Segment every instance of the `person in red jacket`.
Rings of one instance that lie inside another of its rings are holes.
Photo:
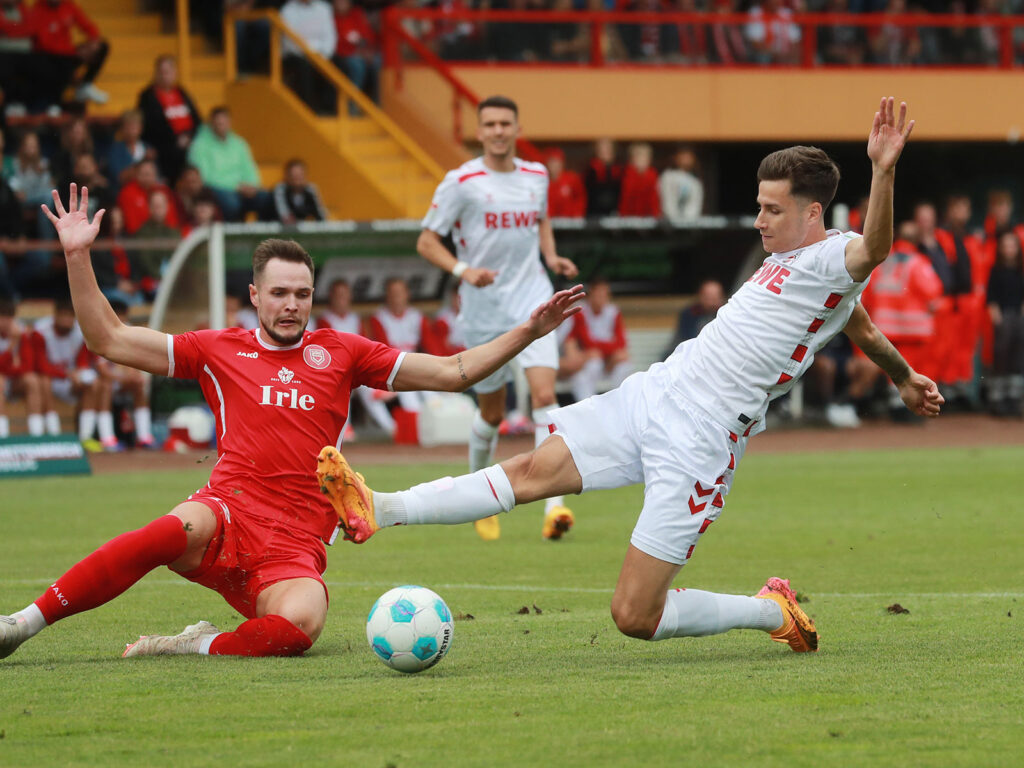
[[[564,167],[564,152],[558,148],[553,148],[547,154],[545,161],[549,173],[548,216],[552,218],[583,218],[587,208],[586,192],[582,180],[578,174]]]
[[[630,361],[624,327],[620,310],[612,302],[611,287],[607,280],[599,277],[591,279],[586,290],[587,300],[582,307],[582,311],[575,316],[571,335],[576,341],[586,359],[579,371],[571,377],[572,392],[576,400],[580,401],[597,393],[602,378],[607,379],[609,389],[614,389],[634,371]]]
[[[877,327],[915,369],[926,373],[940,370],[945,361],[935,357],[936,314],[943,296],[943,285],[927,256],[920,253],[914,244],[919,235],[913,222],[904,222],[900,227],[889,258],[876,269],[862,297],[862,301]],[[858,399],[871,391],[883,372],[857,348],[849,365],[851,395]],[[894,399],[889,397],[894,416],[897,410]],[[900,400],[897,391],[895,400]]]
[[[629,162],[624,172],[619,203],[619,215],[625,217],[657,217],[661,216],[660,198],[658,188],[658,173],[652,166],[652,147],[645,143],[634,143],[628,148]]]
[[[84,65],[83,72],[76,82],[76,98],[80,101],[91,101],[101,104],[108,102],[108,95],[94,85],[94,81],[103,65],[109,51],[109,44],[101,37],[99,29],[73,0],[37,0],[33,6],[27,10],[23,23],[32,37],[35,51],[50,55],[55,71],[64,72],[67,84],[75,70]],[[73,40],[71,32],[76,29],[87,39],[77,45]]]
[[[364,10],[350,0],[333,0],[334,19],[337,36],[335,53],[332,57],[333,62],[358,88],[375,102],[379,101],[378,92],[379,72],[381,64],[380,48],[376,34],[371,26]],[[359,112],[350,104],[350,112]]]
[[[134,179],[122,187],[117,199],[117,204],[124,214],[124,230],[127,235],[133,235],[151,216],[149,199],[153,192],[160,191],[164,193],[168,201],[174,201],[175,197],[171,189],[159,181],[156,164],[153,160],[145,159],[134,165]],[[181,224],[179,218],[178,206],[171,204],[165,222],[169,226],[180,230]]]
[[[24,395],[28,414],[29,433],[33,435],[42,435],[44,431],[44,418],[42,414],[42,399],[38,376],[34,371],[34,349],[30,333],[16,321],[16,305],[10,300],[0,298],[0,439],[10,437],[9,419],[6,414],[7,395]]]

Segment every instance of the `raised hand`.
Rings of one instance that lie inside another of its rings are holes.
[[[89,249],[97,237],[105,209],[100,209],[90,223],[88,217],[88,187],[81,188],[81,199],[79,203],[76,183],[71,183],[69,194],[69,211],[65,210],[56,190],[52,191],[55,213],[45,204],[40,207],[55,227],[66,255]]]
[[[475,287],[483,287],[492,284],[495,280],[498,274],[496,271],[482,268],[477,268],[469,267],[462,274],[462,280]]]
[[[929,417],[937,417],[940,412],[941,406],[945,401],[934,381],[918,373],[914,372],[898,386],[902,400],[910,411],[918,415]]]
[[[579,271],[576,265],[569,259],[555,255],[552,260],[548,262],[548,268],[556,274],[567,278],[572,279],[577,276]]]
[[[569,289],[557,292],[551,298],[532,312],[529,323],[532,332],[539,338],[547,334],[559,326],[564,320],[581,311],[581,306],[577,303],[585,296],[582,285],[576,285]]]
[[[875,115],[867,146],[867,154],[876,168],[883,171],[888,171],[893,169],[915,125],[914,119],[907,122],[907,104],[901,101],[898,119],[895,114],[895,99],[891,97],[883,97],[878,111]]]

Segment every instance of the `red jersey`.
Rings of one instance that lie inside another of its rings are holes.
[[[177,135],[191,132],[195,127],[192,115],[184,98],[181,89],[176,86],[170,89],[154,88],[154,93],[163,110],[165,118],[173,132]]]
[[[320,492],[315,474],[317,454],[325,444],[340,446],[351,390],[360,385],[390,390],[404,355],[397,350],[361,337],[328,330],[306,331],[298,344],[287,348],[270,347],[259,336],[260,330],[227,329],[195,331],[168,337],[169,377],[198,379],[206,401],[215,416],[219,456],[207,487],[218,496],[243,505],[248,497],[255,503],[245,508],[256,516],[265,516],[268,508],[277,512],[272,522],[319,536],[330,544],[336,534],[338,519],[331,505]]]
[[[68,56],[75,55],[76,48],[72,40],[71,30],[77,26],[90,40],[99,38],[99,30],[79,7],[69,0],[53,6],[43,0],[37,0],[33,6],[26,11],[24,26],[31,30],[36,50],[46,53]]]
[[[605,358],[618,350],[627,348],[627,341],[620,311],[614,304],[607,304],[599,314],[595,313],[588,303],[584,303],[580,312],[574,316],[571,337],[576,339],[582,350],[598,349]]]
[[[364,46],[373,50],[377,49],[377,39],[363,9],[358,6],[352,6],[349,12],[343,15],[339,14],[334,15],[337,37],[336,55],[344,57],[356,54]]]
[[[30,332],[16,329],[10,338],[0,336],[0,376],[17,377],[33,371],[35,366],[35,348],[32,342],[32,336]]]
[[[169,187],[159,183],[149,190],[144,189],[137,181],[131,181],[123,186],[118,196],[117,203],[123,212],[125,233],[130,235],[135,233],[150,217],[149,202],[149,196],[154,191],[161,191],[165,194],[170,205],[165,223],[169,226],[176,229],[180,227],[178,207],[175,203],[176,197]]]
[[[94,358],[86,346],[79,326],[76,322],[70,332],[63,335],[56,331],[52,317],[45,317],[38,321],[31,336],[32,344],[33,365],[35,372],[53,378],[61,379],[68,378],[74,371],[91,367]]]
[[[548,216],[555,218],[582,218],[586,212],[586,192],[582,181],[579,175],[571,171],[564,171],[555,179],[551,179],[549,184],[548,201]]]
[[[619,202],[619,216],[657,217],[661,214],[657,172],[652,166],[641,172],[631,165],[626,167],[623,177]]]

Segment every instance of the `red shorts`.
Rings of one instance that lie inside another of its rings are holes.
[[[238,504],[230,506],[206,488],[189,497],[189,501],[200,502],[212,510],[217,520],[217,529],[209,544],[199,567],[181,576],[216,591],[246,619],[255,618],[257,598],[264,589],[280,581],[298,578],[311,578],[319,581],[328,593],[322,577],[327,565],[325,546],[319,537],[302,531],[295,531],[272,519],[270,509],[267,516],[255,516],[252,509],[241,509]]]

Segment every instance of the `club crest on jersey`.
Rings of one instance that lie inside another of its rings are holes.
[[[290,370],[283,366],[277,373],[277,379],[282,383],[286,384],[291,383],[294,377],[294,372]]]
[[[309,345],[304,349],[303,354],[304,361],[311,367],[318,370],[322,370],[327,368],[331,364],[332,360],[330,353],[324,348],[318,345]]]

